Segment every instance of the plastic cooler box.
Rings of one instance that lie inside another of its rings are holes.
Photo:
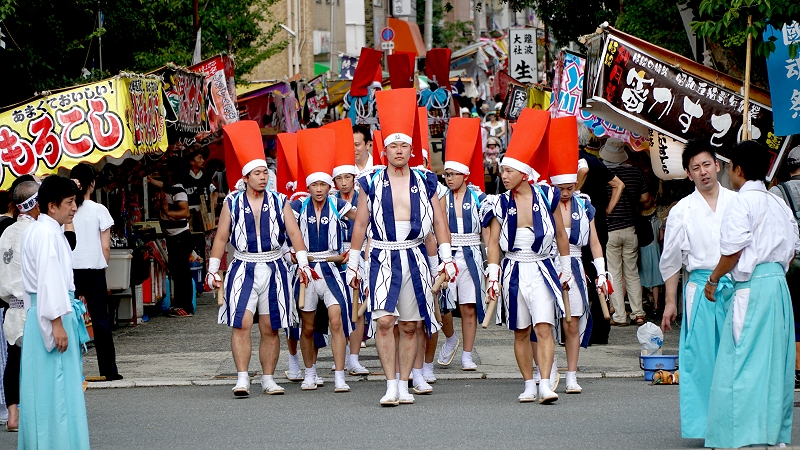
[[[124,290],[130,288],[130,279],[132,256],[132,250],[128,249],[111,249],[109,263],[106,272],[107,289],[112,290]]]

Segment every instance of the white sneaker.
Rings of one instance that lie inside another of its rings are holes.
[[[413,389],[416,394],[428,394],[432,393],[433,390],[431,386],[427,382],[423,381],[422,383],[415,385],[414,385]]]
[[[406,394],[400,394],[398,395],[399,399],[399,404],[413,404],[414,402],[414,398],[413,394],[408,393]]]
[[[551,403],[558,400],[558,395],[551,389],[547,380],[542,380],[544,381],[539,383],[539,404],[546,404]]]
[[[335,387],[334,392],[337,393],[342,393],[351,391],[350,390],[350,386],[343,382],[340,384],[335,384]]]
[[[536,402],[536,393],[534,392],[524,392],[519,395],[518,399],[520,403]]]

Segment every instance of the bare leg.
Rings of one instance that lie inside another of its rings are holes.
[[[377,319],[376,335],[375,336],[377,349],[383,370],[387,379],[393,379],[395,372],[397,347],[396,347],[394,327],[395,317],[390,315],[386,315]]]
[[[351,333],[349,338],[350,348],[350,353],[355,355],[359,355],[362,341],[364,336],[365,324],[364,318],[362,315],[355,324],[354,330]]]
[[[17,404],[12,404],[7,406],[9,416],[8,417],[8,421],[7,426],[11,428],[19,426],[19,410]]]
[[[452,337],[454,333],[453,318],[452,311],[442,315],[442,332],[446,338]]]
[[[578,323],[579,322],[577,317],[573,316],[573,320],[569,323],[562,319],[562,324],[565,331],[565,349],[567,357],[567,371],[572,372],[577,371],[580,346]]]
[[[418,332],[421,336],[425,343],[424,348],[421,350],[424,354],[424,363],[432,363],[434,359],[436,353],[438,341],[438,332],[432,334],[432,335],[429,339],[425,332],[423,322],[419,321],[420,325],[418,328]],[[421,365],[419,366],[415,365],[415,367],[422,367]]]
[[[468,352],[472,352],[476,335],[477,325],[477,318],[475,305],[471,304],[464,304],[459,306],[462,320],[463,350]]]
[[[537,341],[537,362],[543,379],[550,374],[553,362],[554,354],[554,341],[552,331],[552,326],[548,323],[539,323],[534,326],[534,332],[536,333]]]
[[[414,360],[413,369],[422,369],[424,361],[427,355],[426,348],[428,341],[427,337],[423,330],[423,322],[418,320],[415,324],[415,332],[417,347],[415,350],[415,356]],[[435,346],[434,349],[435,352]]]
[[[280,338],[278,330],[273,330],[270,323],[268,315],[263,315],[259,321],[260,339],[259,352],[259,356],[262,367],[263,375],[273,375],[279,358],[280,350]]]
[[[537,342],[532,341],[531,340],[530,345],[532,352],[533,361],[536,366],[540,368],[540,373],[544,373],[541,371],[541,367],[539,364],[538,349]]]
[[[514,352],[519,368],[524,380],[529,380],[533,379],[533,371],[532,362],[533,354],[530,343],[530,338],[531,326],[521,330],[515,330]]]
[[[660,287],[656,286],[651,289],[654,299],[654,310],[657,311],[659,310],[659,299]]]
[[[289,354],[294,355],[296,355],[298,350],[298,343],[299,341],[288,337],[287,342]]]
[[[249,365],[252,349],[250,332],[253,322],[253,314],[247,309],[242,317],[242,328],[233,328],[231,342],[232,351],[234,360],[236,366],[237,372],[247,372]]]
[[[332,336],[332,349],[334,358],[335,370],[340,371],[344,370],[346,346],[347,341],[344,335],[341,314],[341,307],[338,305],[333,305],[328,308],[330,332]]]
[[[395,374],[399,375],[396,377],[399,381],[400,367],[400,331],[399,325],[395,324],[393,329],[393,333],[395,346]]]
[[[401,382],[408,381],[417,352],[418,342],[416,335],[418,321],[399,321],[400,335],[399,353],[400,363],[400,378]]]
[[[301,347],[303,361],[306,368],[310,368],[315,364],[316,356],[316,350],[313,339],[315,315],[315,311],[308,312],[304,311],[300,311],[302,321],[302,325],[300,339],[300,349]]]

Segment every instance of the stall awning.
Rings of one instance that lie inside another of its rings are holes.
[[[416,54],[417,57],[426,57],[426,49],[418,25],[415,23],[393,18],[388,18],[388,26],[394,30],[395,34],[394,42],[395,44],[394,51],[402,51]]]

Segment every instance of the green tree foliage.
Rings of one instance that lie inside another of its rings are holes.
[[[629,0],[624,2],[622,10],[614,24],[615,28],[651,43],[674,52],[693,59],[693,55],[678,8],[675,0]]]
[[[760,38],[769,23],[777,29],[781,29],[785,23],[790,23],[794,20],[800,20],[800,3],[796,0],[701,0],[698,7],[699,20],[692,23],[692,29],[700,36],[706,37],[713,42],[720,42],[727,47],[738,47],[744,44],[748,35],[752,36],[756,45],[756,54],[765,57],[776,49],[772,40],[764,41]],[[748,26],[748,16],[752,16],[752,26]],[[796,45],[792,45],[789,51],[796,52]]]
[[[189,0],[81,0],[60,1],[40,0],[0,0],[0,17],[4,17],[1,30],[6,34],[6,50],[0,50],[4,65],[3,76],[4,86],[14,86],[0,93],[0,105],[8,105],[28,98],[36,92],[69,86],[125,71],[147,72],[171,62],[181,65],[190,65],[196,39],[193,27],[193,2]],[[278,0],[200,0],[200,25],[202,29],[202,56],[206,58],[230,50],[235,59],[237,77],[246,74],[262,61],[286,47],[288,41],[277,41],[279,26],[273,22],[268,8]],[[99,72],[98,35],[102,38],[103,74]],[[105,13],[103,28],[98,27],[98,9]],[[90,70],[91,76],[85,80],[81,75],[84,67]],[[268,23],[267,30],[263,31],[259,23]]]
[[[441,33],[443,44],[443,46],[451,49],[455,51],[474,43],[474,26],[472,22],[462,21],[457,21],[455,22],[445,22]]]
[[[444,8],[442,0],[433,0],[432,15],[432,44],[433,48],[441,48],[447,45],[443,35],[443,30],[442,23],[444,15]],[[416,0],[417,10],[416,8],[417,23],[424,38],[425,0]]]

